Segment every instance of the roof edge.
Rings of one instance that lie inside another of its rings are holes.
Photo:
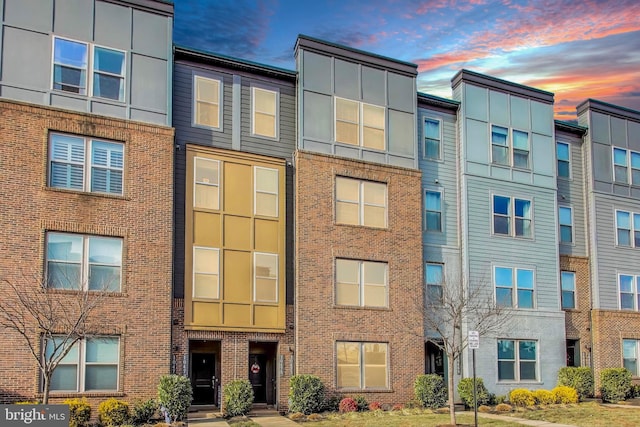
[[[550,104],[554,104],[554,93],[535,88],[512,82],[495,77],[483,74],[462,68],[451,80],[453,89],[464,81],[497,90],[511,93],[536,100],[545,103]]]

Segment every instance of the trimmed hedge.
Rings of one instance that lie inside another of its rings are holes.
[[[566,386],[557,386],[552,391],[556,398],[556,403],[567,404],[578,403],[579,399],[579,395],[575,388],[570,387]]]
[[[250,410],[253,402],[254,396],[253,389],[249,380],[244,379],[242,380],[234,380],[226,384],[223,388],[223,398],[224,404],[223,408],[226,416],[231,417],[243,415],[247,414]]]
[[[434,374],[425,374],[421,375],[418,375],[414,383],[414,393],[415,399],[419,401],[424,408],[435,409],[445,406],[447,402],[447,390],[443,379],[440,375]]]
[[[631,389],[631,382],[632,376],[631,372],[624,368],[608,368],[601,371],[600,375],[601,383],[600,391],[603,402],[612,402],[614,403],[625,399]]]
[[[168,414],[172,422],[182,420],[186,415],[192,400],[192,389],[190,379],[184,376],[172,374],[161,376],[158,388],[158,403]]]
[[[290,385],[289,394],[290,406],[289,408],[290,412],[300,412],[306,415],[321,412],[325,399],[325,388],[320,378],[314,375],[302,374],[290,377]]]
[[[587,367],[564,367],[559,370],[557,386],[568,386],[577,390],[579,400],[582,400],[593,395],[594,385],[594,377],[591,368]]]
[[[516,406],[527,407],[534,406],[536,401],[533,393],[526,389],[521,388],[512,390],[509,394],[509,400],[511,404]]]
[[[537,404],[542,405],[546,405],[555,404],[557,399],[556,394],[551,391],[543,389],[538,389],[533,392],[534,397]]]
[[[68,399],[63,401],[63,403],[69,406],[70,414],[69,427],[83,427],[89,423],[91,416],[91,407],[86,398],[80,399],[77,398],[73,399]]]
[[[461,399],[467,408],[473,408],[473,378],[464,378],[459,381],[457,389]],[[477,406],[490,404],[491,398],[490,394],[484,385],[482,378],[476,376],[476,384]]]
[[[129,405],[127,402],[113,398],[110,398],[100,403],[98,407],[99,421],[106,426],[119,426],[128,423],[130,418],[129,411]]]

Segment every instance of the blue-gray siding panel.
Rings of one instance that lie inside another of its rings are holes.
[[[560,255],[587,256],[586,233],[586,221],[584,183],[586,178],[583,171],[583,162],[582,139],[574,135],[563,133],[556,133],[556,140],[560,142],[568,143],[570,148],[570,179],[560,178],[557,179],[558,191],[558,202],[559,206],[568,206],[572,208],[573,214],[573,236],[574,240],[573,244],[559,244]]]

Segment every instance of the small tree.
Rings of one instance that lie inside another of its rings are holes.
[[[46,280],[42,281],[39,274],[23,275],[20,280],[2,279],[0,291],[0,328],[19,336],[38,366],[42,379],[43,403],[48,404],[52,376],[56,368],[78,341],[98,332],[95,327],[98,323],[93,314],[99,307],[110,288],[107,283],[98,291],[88,290],[76,280],[69,280],[68,283],[75,283],[77,287],[70,292],[60,292],[56,289],[48,289]]]
[[[462,331],[465,327],[471,330],[478,331],[480,336],[496,332],[504,326],[510,316],[511,309],[496,304],[492,293],[493,287],[488,285],[486,280],[469,280],[456,272],[443,272],[441,283],[441,292],[427,292],[424,312],[425,324],[428,334],[427,339],[442,350],[447,356],[448,362],[447,366],[448,378],[448,399],[451,424],[456,425],[454,394],[454,372],[455,364],[468,346],[467,337]]]

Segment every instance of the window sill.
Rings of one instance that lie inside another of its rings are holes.
[[[89,398],[96,397],[124,397],[127,395],[123,392],[119,391],[95,391],[89,392],[57,391],[50,391],[50,398],[72,398],[85,397]],[[42,397],[44,393],[37,393],[36,396],[38,397]]]
[[[530,237],[516,236],[508,234],[502,234],[493,232],[491,235],[493,237],[504,238],[508,238],[520,240],[525,241],[531,241],[535,240],[533,236]]]
[[[498,380],[495,385],[518,385],[525,384],[538,385],[542,385],[545,383],[544,382],[537,380]]]
[[[393,389],[383,388],[376,389],[374,388],[370,389],[350,388],[345,388],[337,387],[337,391],[345,393],[393,393],[394,391]]]
[[[342,226],[358,228],[363,228],[372,230],[389,231],[391,230],[388,226],[384,227],[379,227],[367,225],[343,223],[334,222],[334,225],[338,226]]]
[[[334,304],[332,308],[337,309],[358,310],[365,310],[384,311],[388,311],[388,312],[392,311],[389,307],[385,307],[365,306],[360,306],[342,305]]]
[[[262,135],[252,133],[251,132],[250,137],[255,138],[278,142],[280,141],[280,139],[278,135],[273,137],[272,136]]]
[[[47,191],[65,193],[78,195],[95,197],[111,199],[130,201],[131,199],[123,195],[111,194],[109,193],[91,192],[69,189],[46,186],[45,185],[44,190]]]
[[[82,290],[64,289],[50,288],[46,288],[48,292],[56,294],[76,295],[80,292],[87,292],[90,294],[99,294],[103,291],[95,290]],[[129,296],[126,293],[118,291],[104,291],[105,297],[111,297],[124,298]]]

